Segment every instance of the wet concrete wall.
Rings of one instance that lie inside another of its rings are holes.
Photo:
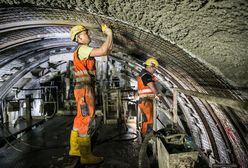
[[[46,7],[70,9],[75,9],[83,11],[88,11],[112,17],[129,23],[137,27],[149,30],[167,39],[176,44],[192,55],[203,61],[217,72],[222,74],[239,87],[248,87],[248,28],[248,0],[104,0],[68,0],[53,0],[1,0],[0,3],[6,5],[32,5],[42,7]]]

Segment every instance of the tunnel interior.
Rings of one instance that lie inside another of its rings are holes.
[[[119,121],[124,122],[128,131],[134,123],[138,124],[137,105],[135,94],[137,82],[136,78],[143,67],[143,63],[147,58],[154,57],[159,61],[160,66],[156,73],[158,80],[157,86],[165,101],[156,103],[158,130],[176,121],[177,128],[192,138],[199,153],[199,158],[205,163],[199,167],[217,167],[226,166],[247,167],[247,123],[248,119],[246,91],[235,86],[200,59],[196,57],[178,44],[158,34],[116,18],[99,13],[83,12],[79,10],[39,7],[25,4],[1,7],[0,30],[0,68],[1,138],[1,156],[0,163],[7,167],[13,167],[13,163],[21,167],[33,166],[31,164],[17,157],[12,160],[4,161],[10,153],[16,154],[14,149],[17,142],[24,140],[29,141],[26,135],[35,136],[35,131],[45,129],[48,133],[46,139],[49,143],[49,131],[56,129],[57,125],[51,126],[53,122],[60,122],[64,124],[63,129],[69,131],[72,118],[75,113],[75,105],[72,88],[67,86],[71,86],[70,69],[72,62],[72,55],[77,45],[70,40],[69,31],[73,25],[85,25],[89,30],[92,40],[90,46],[98,47],[104,42],[105,38],[99,26],[103,23],[107,24],[113,31],[114,37],[114,48],[108,56],[97,58],[96,103],[96,109],[104,124],[101,130],[105,135],[99,134],[98,141],[111,137],[111,133],[107,136],[107,131],[112,129],[111,124],[119,131],[123,128]],[[136,134],[128,136],[128,144],[124,144],[129,151],[127,156],[118,158],[119,163],[114,162],[106,162],[99,167],[112,167],[116,166],[129,167],[137,167],[140,139]],[[102,153],[103,149],[108,147],[103,145],[98,149],[96,141],[96,152],[112,157],[107,151]],[[61,143],[68,151],[68,143],[62,137]],[[33,138],[30,143],[40,144],[39,139]],[[100,115],[107,109],[108,113],[107,118]],[[116,143],[113,148],[121,148],[122,143]],[[51,162],[39,165],[46,166],[57,164]],[[119,120],[115,121],[116,117],[110,118],[117,113]],[[173,114],[176,105],[177,115]],[[54,160],[58,160],[61,156],[57,155]],[[66,166],[58,161],[57,165]],[[65,119],[65,116],[70,116],[70,119]],[[112,100],[108,105],[108,99]],[[106,108],[112,104],[112,108]],[[137,131],[138,127],[132,130]],[[59,130],[62,135],[63,130]]]

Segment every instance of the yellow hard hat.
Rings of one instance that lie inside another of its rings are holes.
[[[153,66],[157,68],[158,68],[159,64],[157,60],[154,58],[150,58],[148,59],[143,63],[147,66]]]
[[[84,27],[85,26],[79,25],[72,27],[70,31],[70,36],[72,41],[75,41],[75,38],[78,33],[88,30]]]

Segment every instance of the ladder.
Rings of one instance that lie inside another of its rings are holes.
[[[104,90],[103,89],[102,96],[103,107],[104,119],[104,124],[116,124],[120,121],[121,117],[121,92],[120,88],[115,88],[111,89],[109,88]]]

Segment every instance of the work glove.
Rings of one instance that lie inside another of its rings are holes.
[[[156,100],[161,102],[162,98],[163,97],[159,94],[156,94],[155,97]]]
[[[107,35],[112,35],[112,31],[106,24],[102,24],[101,27],[103,33]]]

